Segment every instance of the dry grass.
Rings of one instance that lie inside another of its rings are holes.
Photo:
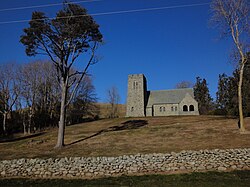
[[[98,104],[96,104],[98,108],[99,106],[100,112],[99,117],[102,118],[108,118],[110,114],[110,104],[106,103],[97,103]],[[118,111],[117,115],[120,117],[125,117],[126,113],[126,105],[122,104],[118,104]]]
[[[57,128],[39,136],[5,143],[0,143],[0,159],[9,159],[25,157],[25,158],[40,157],[88,156],[115,156],[127,154],[146,153],[162,153],[174,151],[188,150],[211,149],[222,148],[220,149],[233,148],[243,148],[250,147],[250,134],[240,134],[237,125],[237,119],[228,119],[223,117],[207,116],[184,116],[180,117],[162,117],[140,118],[129,118],[109,119],[86,123],[66,127],[65,142],[67,146],[60,150],[52,149],[56,143],[57,133]],[[126,127],[123,123],[130,120],[146,120],[147,125],[137,126],[134,128],[130,125]],[[248,131],[250,129],[250,118],[245,120]]]

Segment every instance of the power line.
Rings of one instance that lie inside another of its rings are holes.
[[[167,9],[184,8],[191,7],[202,6],[210,4],[211,3],[201,3],[197,4],[189,4],[181,5],[171,6],[167,6],[151,8],[136,9],[128,10],[114,11],[108,12],[96,13],[88,14],[91,16],[98,16],[109,15],[120,14],[131,13],[142,12],[149,11],[162,10]],[[10,21],[0,22],[0,25],[4,24],[19,23],[29,22],[31,20],[13,20],[15,21]],[[59,19],[65,19],[69,18],[84,17],[89,15],[73,15],[71,16],[57,17]],[[39,21],[44,20],[46,19],[35,19],[32,21]],[[55,19],[56,17],[51,17],[49,18],[45,18],[48,19]]]
[[[71,3],[75,4],[86,3],[95,2],[104,1],[102,0],[83,0],[81,1],[77,1],[66,3],[56,3],[52,4],[36,5],[32,6],[20,7],[8,8],[4,9],[0,9],[0,12],[8,11],[19,10],[31,9],[36,8],[40,8],[49,7],[56,6],[64,4],[73,4]]]
[[[93,16],[108,15],[116,14],[131,13],[140,12],[149,11],[160,10],[169,9],[182,8],[189,7],[202,6],[210,4],[211,3],[202,3],[198,4],[188,4],[184,5],[168,6],[158,7],[152,8],[136,9],[131,10],[115,11],[111,12],[97,13],[89,14]]]

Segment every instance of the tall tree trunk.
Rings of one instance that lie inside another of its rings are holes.
[[[65,125],[66,109],[67,90],[67,83],[62,80],[61,83],[62,87],[61,100],[60,117],[59,124],[58,136],[57,143],[55,147],[56,148],[62,148],[64,145],[64,141]]]
[[[239,77],[238,93],[239,110],[239,118],[240,128],[240,132],[245,132],[244,119],[243,113],[242,98],[242,86],[243,82],[244,68],[245,63],[244,62],[245,59],[243,57],[241,64],[240,72]]]
[[[4,112],[3,115],[3,130],[4,136],[6,133],[6,126],[7,116],[7,112]]]
[[[49,122],[50,127],[54,126],[53,114],[53,110],[51,108],[50,113],[50,124]]]
[[[27,129],[26,118],[26,113],[21,111],[22,120],[23,128],[23,134],[26,135],[27,134],[27,130],[26,127]]]
[[[25,120],[23,120],[23,134],[26,135],[27,133]]]
[[[28,117],[29,118],[28,121],[28,134],[31,134],[31,130],[32,120],[32,110],[30,106]]]

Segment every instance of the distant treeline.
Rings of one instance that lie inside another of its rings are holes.
[[[57,74],[55,66],[51,62],[39,61],[23,64],[7,63],[1,65],[0,70],[0,136],[9,135],[17,132],[32,133],[42,130],[49,127],[55,127],[58,125],[60,110],[60,85],[58,82]],[[78,89],[70,105],[67,110],[67,125],[83,122],[85,120],[98,118],[99,110],[94,103],[96,102],[96,98],[95,89],[92,83],[92,80],[90,76],[85,76],[85,77]]]

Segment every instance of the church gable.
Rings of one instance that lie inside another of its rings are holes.
[[[180,114],[183,115],[199,115],[198,108],[198,103],[191,95],[187,93],[180,103],[179,106],[181,110],[180,109]]]

